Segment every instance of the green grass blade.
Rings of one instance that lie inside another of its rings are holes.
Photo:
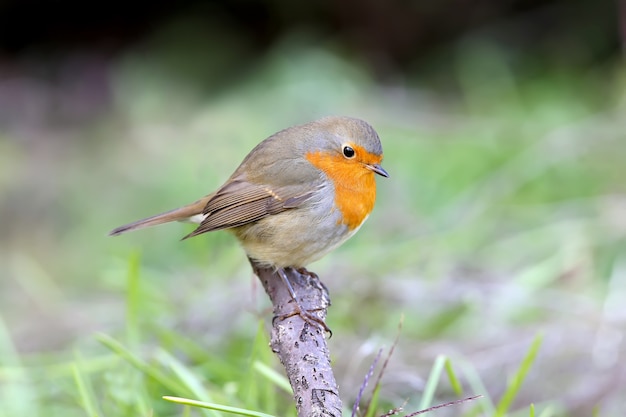
[[[269,364],[274,359],[271,351],[268,347],[269,342],[263,321],[259,321],[255,339],[251,347],[250,356],[248,360],[248,366],[244,378],[245,382],[241,384],[241,391],[243,402],[248,407],[266,410],[270,412],[276,413],[279,406],[277,399],[275,385],[265,383],[265,377],[260,374],[255,364],[258,362],[265,364]],[[293,395],[290,387],[287,392]]]
[[[73,378],[77,387],[80,402],[89,417],[97,417],[100,415],[97,411],[96,402],[92,387],[86,378],[81,368],[79,359],[71,365],[71,367]]]
[[[179,379],[195,397],[207,399],[207,401],[211,401],[211,397],[208,391],[203,386],[202,381],[191,371],[183,364],[164,350],[159,350],[156,356],[161,363],[171,369]],[[219,414],[209,411],[205,411],[205,415],[219,417]]]
[[[185,395],[190,394],[187,390],[177,382],[136,356],[117,341],[109,336],[104,334],[100,334],[96,337],[100,342],[138,370],[150,377],[174,393],[185,393]]]
[[[289,394],[293,394],[292,389],[289,382],[286,377],[280,374],[272,368],[265,364],[259,361],[254,361],[253,365],[253,369],[284,391]]]
[[[468,382],[472,392],[483,395],[478,401],[477,399],[478,405],[471,409],[473,410],[466,414],[466,417],[471,417],[477,415],[493,415],[495,412],[495,405],[493,400],[490,396],[482,380],[475,367],[466,362],[461,362],[461,366],[463,370],[463,373]]]
[[[446,358],[444,363],[446,372],[450,383],[453,390],[457,396],[463,396],[463,389],[461,384],[455,373],[449,358]]]
[[[529,417],[535,417],[535,408],[533,403],[531,403],[529,407]]]
[[[539,415],[539,417],[550,417],[554,416],[558,414],[556,409],[553,405],[549,404]],[[592,417],[598,417],[599,413],[597,408],[595,408],[592,413]]]
[[[378,406],[378,402],[379,398],[381,384],[377,384],[372,394],[372,397],[369,403],[369,404],[366,417],[374,417]]]
[[[126,308],[126,335],[128,344],[133,347],[138,345],[140,338],[139,314],[141,303],[140,272],[140,263],[141,257],[139,252],[135,251],[130,255],[128,262],[127,287]]]
[[[210,403],[177,397],[165,396],[164,395],[163,399],[176,403],[186,405],[214,410],[221,411],[233,414],[251,417],[276,417],[269,414],[228,406],[217,404]]]
[[[537,334],[518,369],[513,376],[505,392],[496,407],[495,417],[502,417],[506,414],[515,398],[519,392],[527,374],[535,360],[541,345],[543,337]]]
[[[446,359],[446,356],[440,354],[435,360],[434,364],[431,371],[428,379],[420,402],[419,409],[426,409],[431,405],[434,398],[435,391],[438,384],[441,378],[442,373]]]

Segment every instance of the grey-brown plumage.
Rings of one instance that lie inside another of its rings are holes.
[[[341,214],[336,205],[334,177],[312,162],[312,154],[339,161],[355,171],[355,181],[378,174],[387,175],[379,164],[382,157],[382,149],[378,136],[372,127],[362,120],[345,117],[328,117],[316,121],[283,130],[262,141],[248,154],[229,179],[215,192],[189,205],[115,228],[110,234],[117,235],[130,231],[173,221],[185,221],[200,222],[199,226],[184,239],[214,230],[229,229],[237,236],[249,256],[263,264],[281,267],[290,266],[301,266],[320,257],[343,242],[356,231],[369,212],[360,215],[357,227],[348,227],[342,223]],[[364,154],[346,159],[342,153],[346,144],[350,144]],[[313,228],[317,233],[306,233]]]

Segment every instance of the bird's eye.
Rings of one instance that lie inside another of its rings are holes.
[[[350,159],[354,157],[355,156],[355,152],[353,148],[347,145],[346,144],[343,148],[343,154],[346,158]]]

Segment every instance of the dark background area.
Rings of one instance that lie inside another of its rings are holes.
[[[218,24],[236,33],[250,45],[250,60],[265,52],[286,33],[304,29],[314,31],[316,36],[335,39],[364,62],[383,80],[418,69],[421,62],[427,62],[446,45],[469,34],[488,37],[506,45],[511,58],[537,67],[568,66],[590,67],[613,59],[620,54],[620,31],[624,34],[623,22],[621,29],[619,4],[613,1],[540,1],[447,0],[436,2],[402,1],[324,1],[301,3],[286,1],[184,1],[121,2],[14,1],[6,0],[0,4],[0,46],[5,64],[25,55],[53,58],[74,52],[87,50],[109,56],[117,53],[178,16],[193,17],[207,26]]]
[[[460,50],[472,51],[483,43],[497,49],[500,58],[520,80],[533,79],[547,72],[569,74],[575,77],[607,69],[622,57],[623,40],[626,36],[626,7],[615,1],[538,1],[448,0],[437,2],[356,0],[295,3],[288,1],[232,1],[76,2],[16,1],[6,0],[0,3],[0,77],[15,81],[0,90],[0,122],[7,125],[47,123],[79,123],[92,115],[97,117],[111,105],[110,66],[130,51],[148,55],[164,73],[189,85],[200,95],[215,95],[253,75],[266,54],[289,35],[306,45],[317,44],[358,63],[373,79],[385,85],[424,86],[444,94],[458,94],[460,86],[454,61]],[[31,100],[28,92],[33,90],[31,81],[60,87],[44,99]],[[164,49],[151,55],[155,47]]]

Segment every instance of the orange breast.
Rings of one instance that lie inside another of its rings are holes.
[[[383,157],[371,155],[371,161],[348,160],[341,155],[318,152],[306,154],[306,159],[313,165],[324,172],[333,183],[335,190],[335,205],[342,214],[342,222],[351,230],[359,227],[371,212],[374,206],[376,195],[376,189],[375,174],[364,166],[363,162],[370,163],[379,163]],[[357,153],[366,151],[362,149],[355,149]]]

